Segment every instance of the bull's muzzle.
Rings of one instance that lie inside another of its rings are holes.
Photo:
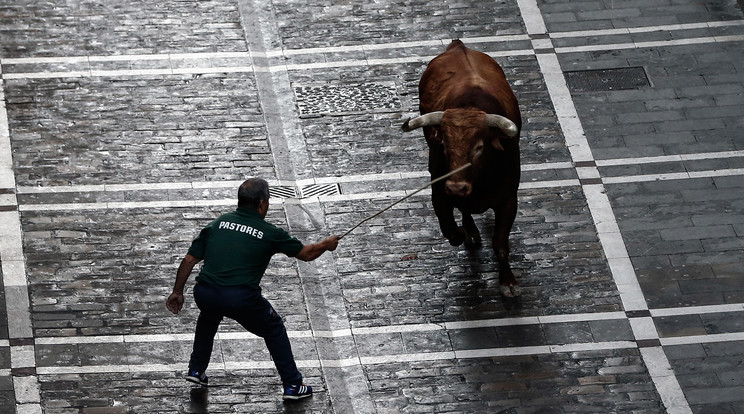
[[[471,184],[465,181],[447,180],[445,184],[445,190],[448,195],[460,197],[465,197],[469,196],[472,190]]]

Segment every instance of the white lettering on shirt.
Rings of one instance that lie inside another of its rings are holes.
[[[219,229],[224,229],[241,232],[242,233],[248,234],[259,239],[262,239],[264,234],[262,231],[253,228],[249,226],[237,223],[225,221],[221,221],[218,226]]]

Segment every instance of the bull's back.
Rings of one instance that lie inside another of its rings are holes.
[[[454,40],[445,51],[430,62],[420,81],[419,88],[422,113],[440,110],[444,110],[462,106],[461,101],[467,102],[467,98],[461,99],[461,95],[467,95],[474,90],[478,90],[501,101],[508,115],[514,115],[513,111],[516,107],[516,100],[506,79],[503,71],[496,61],[484,53],[467,48],[460,40]],[[480,108],[486,110],[489,108]]]

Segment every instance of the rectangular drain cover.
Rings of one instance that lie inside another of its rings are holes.
[[[322,184],[324,185],[317,184],[309,185],[304,187],[300,190],[302,198],[317,196],[340,195],[340,190],[339,186],[336,182],[336,184]]]
[[[635,89],[650,85],[643,67],[629,67],[627,68],[621,68],[565,72],[567,83],[571,92],[594,92]]]
[[[295,85],[294,90],[301,115],[362,112],[377,111],[391,111],[398,110],[401,106],[400,99],[397,94],[395,84],[391,82],[381,82],[377,83],[351,84]]]
[[[269,186],[270,197],[275,198],[296,198],[297,196],[295,187],[285,186]]]

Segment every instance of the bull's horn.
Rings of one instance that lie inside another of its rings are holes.
[[[508,137],[513,138],[517,136],[519,131],[515,123],[505,117],[499,115],[491,114],[486,114],[486,119],[488,127],[493,127],[498,128],[504,132]]]
[[[412,119],[406,120],[402,127],[403,131],[408,132],[425,126],[440,125],[444,111],[436,111],[435,112],[431,112]]]

